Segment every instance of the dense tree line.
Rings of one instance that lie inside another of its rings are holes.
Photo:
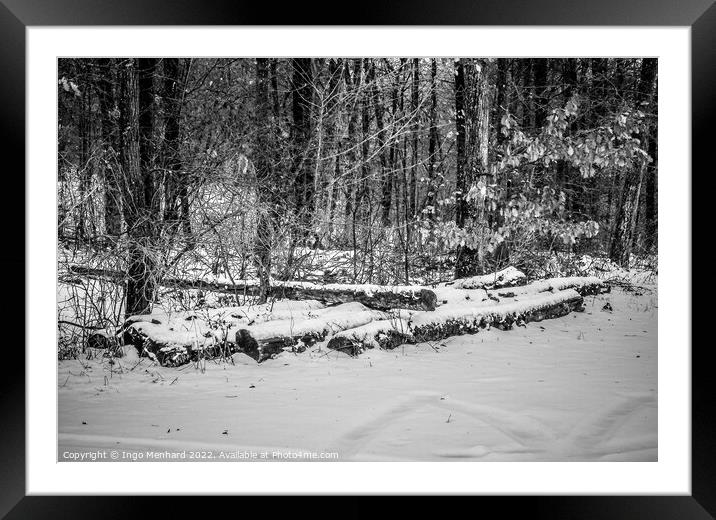
[[[632,254],[654,253],[657,246],[657,63],[655,59],[595,58],[521,59],[439,58],[260,58],[254,59],[106,58],[59,60],[58,168],[59,172],[59,232],[62,242],[118,251],[127,274],[127,313],[145,312],[151,304],[155,280],[198,250],[211,253],[214,270],[240,277],[257,277],[266,289],[271,278],[294,279],[306,248],[352,250],[351,280],[358,282],[406,283],[426,271],[448,269],[456,276],[480,273],[509,262],[518,265],[536,261],[539,254],[560,251],[603,253],[627,268]]]

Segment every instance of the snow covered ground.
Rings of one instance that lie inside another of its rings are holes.
[[[204,370],[192,363],[179,368],[160,368],[146,358],[124,357],[110,367],[108,360],[58,361],[59,413],[59,460],[68,460],[62,453],[101,449],[131,453],[164,452],[200,454],[201,460],[256,460],[246,454],[265,452],[284,454],[316,453],[337,454],[338,460],[549,461],[657,460],[657,292],[629,293],[616,289],[610,294],[585,297],[586,311],[505,331],[494,329],[430,344],[406,345],[391,351],[370,350],[356,359],[318,344],[302,354],[286,353],[260,364],[242,354],[233,355],[235,364],[206,361]],[[602,310],[607,301],[614,311]]]

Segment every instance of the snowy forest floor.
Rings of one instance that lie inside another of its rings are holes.
[[[585,311],[505,331],[492,329],[431,344],[406,345],[391,351],[372,349],[356,359],[318,344],[299,356],[288,352],[260,365],[242,353],[233,355],[234,363],[207,361],[203,373],[194,362],[179,368],[159,367],[147,358],[118,358],[124,372],[111,371],[107,359],[58,361],[59,411],[59,461],[65,451],[116,449],[124,452],[173,451],[201,451],[206,460],[233,460],[229,454],[256,452],[337,453],[337,460],[386,461],[418,460],[553,461],[657,461],[657,294],[655,290],[638,293],[615,289],[609,294],[585,297]],[[608,301],[614,311],[602,310]]]

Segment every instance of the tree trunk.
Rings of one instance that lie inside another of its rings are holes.
[[[137,60],[131,58],[120,64],[120,92],[118,101],[120,134],[120,163],[124,177],[122,206],[129,236],[129,249],[126,294],[126,315],[145,314],[150,312],[154,288],[154,264],[151,257],[151,248],[153,244],[151,228],[151,210],[147,203],[147,172],[143,171],[140,156],[140,108],[149,108],[140,104],[140,100],[152,99],[146,92],[141,92]],[[144,128],[142,133],[145,140],[148,128]],[[143,87],[148,88],[145,81]]]
[[[400,108],[399,107],[399,96],[402,66],[397,71],[393,71],[394,76],[391,89],[391,114],[392,126],[389,150],[388,163],[388,168],[390,172],[390,189],[395,209],[395,221],[397,226],[400,219],[400,207],[399,178],[396,174],[398,171],[398,153],[399,155],[398,139],[396,131]]]
[[[478,85],[479,92],[478,97],[477,130],[477,141],[479,160],[479,171],[478,175],[490,175],[490,141],[492,128],[491,121],[491,117],[493,102],[493,82],[494,62],[488,59],[484,59],[481,64],[480,79]]]
[[[120,176],[118,169],[117,151],[120,147],[117,120],[114,112],[116,101],[116,82],[117,76],[115,58],[98,59],[98,64],[100,72],[100,79],[97,85],[101,115],[102,135],[104,152],[102,156],[102,167],[104,186],[104,209],[105,235],[115,241],[121,233]]]
[[[419,66],[420,60],[415,57],[412,61],[411,105],[412,129],[412,136],[411,153],[412,151],[410,180],[409,215],[415,217],[417,210],[417,185],[419,148],[418,150],[420,124],[419,103]]]
[[[456,145],[456,225],[461,228],[464,227],[467,215],[467,204],[465,198],[468,188],[468,174],[466,166],[467,162],[466,151],[466,136],[467,132],[466,119],[465,92],[465,73],[464,58],[455,61],[455,105]],[[456,278],[460,278],[462,274],[459,269],[456,272]]]
[[[585,196],[584,185],[591,180],[583,178],[578,168],[574,168],[569,162],[559,160],[556,165],[555,180],[558,187],[567,194],[567,206],[570,211],[579,215],[583,214],[584,210]],[[577,60],[573,58],[562,59],[561,78],[563,85],[563,92],[562,103],[564,105],[577,94],[578,85],[577,66]],[[565,135],[571,137],[578,131],[579,127],[576,122],[570,123],[565,131]]]
[[[647,170],[645,200],[645,228],[644,247],[646,252],[651,252],[653,248],[658,247],[658,208],[657,204],[658,200],[657,186],[658,182],[658,168],[657,129],[655,124],[651,130],[651,134],[649,138],[649,154],[653,162],[650,163]]]
[[[164,66],[164,85],[165,129],[163,145],[163,164],[165,171],[165,202],[164,219],[170,226],[175,227],[179,221],[179,212],[181,205],[180,193],[182,184],[186,180],[181,178],[181,171],[182,167],[179,148],[180,144],[180,115],[184,89],[184,73],[182,65],[178,58],[165,58],[163,62]]]
[[[345,242],[352,243],[355,250],[355,225],[356,213],[360,205],[361,192],[359,175],[356,168],[358,157],[356,150],[359,144],[356,140],[357,131],[356,130],[357,122],[360,111],[356,109],[361,81],[361,59],[353,59],[352,72],[348,62],[344,68],[344,79],[347,89],[355,95],[348,119],[347,138],[347,151],[346,156],[349,175],[346,176],[347,185],[344,189],[345,199],[344,215],[345,219]]]
[[[455,62],[455,113],[457,135],[456,140],[457,147],[456,154],[456,188],[455,192],[456,206],[456,223],[459,228],[464,228],[468,215],[468,208],[466,197],[471,182],[471,178],[467,166],[466,141],[467,136],[465,59],[461,58]],[[458,247],[455,269],[455,278],[461,278],[472,274],[471,252],[464,246]]]
[[[497,65],[496,96],[496,101],[494,109],[497,137],[496,139],[498,146],[503,146],[508,137],[502,131],[502,117],[511,113],[511,101],[509,81],[511,62],[510,58],[497,58]]]
[[[390,214],[392,198],[392,183],[391,185],[392,174],[387,173],[388,165],[388,160],[386,146],[386,132],[384,120],[384,107],[382,101],[382,97],[378,87],[377,78],[371,84],[371,95],[377,129],[377,142],[379,150],[380,172],[379,176],[381,187],[381,218],[382,224],[386,227],[390,225]],[[375,63],[371,66],[375,67]]]
[[[374,72],[370,58],[364,58],[362,62],[365,79],[366,88],[360,95],[361,100],[360,105],[361,127],[361,153],[359,191],[359,200],[363,201],[367,209],[364,221],[368,225],[370,221],[369,214],[372,210],[369,189],[370,166],[369,161],[371,138],[370,132],[371,122],[371,104],[370,93],[367,87],[372,83]]]
[[[322,173],[321,189],[323,201],[320,205],[316,203],[317,211],[323,211],[323,220],[327,225],[328,235],[332,235],[332,219],[336,201],[334,196],[335,192],[335,162],[339,161],[339,157],[337,133],[337,112],[339,96],[340,61],[334,58],[328,58],[327,67],[329,79],[326,88],[323,92],[322,104],[325,108],[324,120],[325,137],[328,159]]]
[[[269,155],[272,149],[271,130],[269,126],[269,79],[268,58],[256,58],[256,105],[257,115],[253,163],[256,171],[257,183],[256,187],[260,204],[257,213],[256,236],[254,242],[254,263],[257,270],[259,281],[259,303],[266,303],[268,296],[271,267],[272,225],[275,196],[271,192],[270,183],[274,181],[273,170]]]
[[[620,184],[619,201],[613,227],[609,253],[610,259],[628,270],[635,226],[634,221],[637,213],[646,164],[635,168],[631,168],[624,171]],[[635,100],[636,107],[638,108],[649,99],[653,92],[657,71],[657,58],[644,58],[642,62]]]
[[[156,225],[159,221],[159,200],[154,170],[155,156],[154,130],[156,123],[156,111],[154,82],[156,74],[157,58],[137,58],[139,95],[139,156],[141,173],[143,178],[144,196],[144,206],[147,211],[145,224],[148,237],[156,235]]]
[[[90,213],[91,201],[90,194],[93,162],[90,151],[91,143],[91,92],[90,81],[87,81],[86,87],[77,100],[80,105],[78,126],[79,148],[78,153],[77,170],[79,179],[79,203],[77,209],[76,227],[75,231],[77,240],[81,242],[89,241],[90,237],[91,217]],[[79,71],[82,76],[87,77],[87,60],[80,60]]]
[[[428,208],[428,219],[434,222],[436,215],[437,185],[435,169],[439,144],[439,138],[437,124],[437,61],[434,57],[431,61],[431,68],[430,91],[431,95],[430,116],[429,141],[427,163],[428,183],[424,206]]]
[[[292,68],[292,114],[293,122],[292,133],[293,163],[292,167],[295,180],[295,192],[298,233],[296,237],[305,240],[311,230],[311,216],[314,211],[314,168],[309,148],[311,131],[311,110],[313,98],[312,77],[312,58],[297,58],[291,60]]]

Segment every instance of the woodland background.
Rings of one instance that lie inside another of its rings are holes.
[[[255,279],[260,287],[258,301],[265,301],[271,279],[345,283],[426,284],[494,271],[509,264],[534,277],[558,273],[570,274],[581,254],[607,258],[624,268],[646,262],[655,265],[657,248],[657,59],[621,58],[285,58],[71,58],[58,62],[58,230],[61,266],[80,265],[123,273],[123,284],[93,286],[93,298],[78,297],[76,301],[93,307],[92,322],[119,324],[126,315],[147,313],[160,294],[160,282],[171,277],[223,277],[229,281]],[[121,304],[106,307],[95,299],[116,298]]]

